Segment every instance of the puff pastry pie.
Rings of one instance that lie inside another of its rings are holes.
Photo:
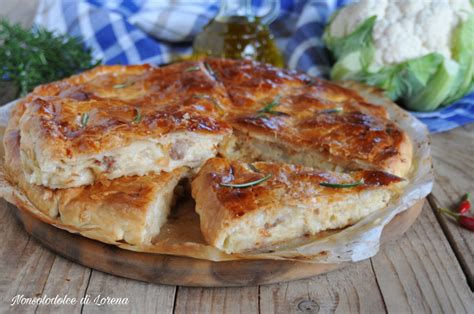
[[[196,201],[203,235],[210,244],[226,252],[245,252],[323,230],[344,227],[385,206],[410,170],[412,157],[412,145],[406,133],[390,120],[386,109],[371,101],[381,96],[374,92],[370,97],[339,85],[299,73],[245,60],[206,59],[199,61],[176,63],[165,67],[139,66],[102,66],[67,79],[38,87],[16,106],[4,137],[5,171],[8,180],[20,189],[40,211],[92,238],[111,243],[147,244],[159,232],[173,203],[175,189],[182,178],[193,178],[192,193]],[[364,183],[349,189],[326,188],[321,183],[346,184],[359,181]],[[243,188],[231,184],[263,179],[261,184]]]

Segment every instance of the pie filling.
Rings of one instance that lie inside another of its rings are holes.
[[[216,155],[218,143],[222,141],[223,135],[213,135],[185,132],[168,134],[156,139],[151,138],[135,141],[126,146],[92,155],[82,155],[73,159],[63,158],[59,159],[49,158],[39,151],[31,150],[20,150],[23,169],[29,183],[46,186],[53,188],[69,188],[93,184],[99,179],[106,179],[111,180],[125,176],[142,176],[152,173],[169,172],[180,167],[197,168],[206,160]]]

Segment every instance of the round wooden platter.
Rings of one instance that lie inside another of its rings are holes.
[[[29,213],[11,206],[19,219],[23,224],[27,232],[52,251],[72,261],[103,272],[132,279],[161,284],[189,286],[216,287],[255,285],[269,284],[300,279],[328,272],[345,266],[351,263],[329,264],[319,264],[290,261],[264,260],[243,260],[237,261],[215,262],[184,257],[127,251],[112,245],[106,244],[64,231],[37,219]],[[382,242],[392,241],[404,233],[414,222],[420,213],[423,205],[424,200],[419,200],[414,206],[396,216],[384,229],[382,237]]]

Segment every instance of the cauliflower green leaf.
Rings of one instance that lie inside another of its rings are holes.
[[[456,88],[456,79],[460,67],[458,63],[450,59],[444,59],[443,62],[436,73],[428,82],[426,86],[403,98],[404,105],[409,109],[419,111],[431,111],[436,109],[447,97],[453,88]]]

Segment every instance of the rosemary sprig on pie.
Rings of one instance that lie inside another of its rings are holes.
[[[89,119],[89,114],[86,112],[81,115],[81,117],[80,124],[81,122],[81,127],[85,127],[88,123]]]
[[[220,185],[225,187],[240,188],[246,188],[255,186],[264,182],[271,178],[272,174],[269,174],[259,179],[252,181],[238,184],[226,183],[220,183]]]
[[[364,184],[364,180],[362,179],[356,182],[339,184],[337,183],[323,182],[319,183],[320,186],[332,188],[351,188],[359,186]]]
[[[217,79],[216,73],[214,71],[210,65],[206,62],[203,63],[205,68],[209,74],[212,78]]]
[[[132,122],[133,124],[137,124],[141,121],[142,117],[141,113],[140,108],[136,107],[135,110],[136,114]]]
[[[189,72],[198,71],[200,70],[200,67],[198,66],[192,66],[187,68],[183,71],[185,72]]]
[[[247,163],[248,168],[252,170],[254,172],[261,172],[251,163]]]
[[[319,113],[328,114],[339,113],[343,112],[343,108],[339,107],[335,107],[337,108],[328,109],[320,111],[319,112]]]
[[[277,95],[271,102],[267,104],[261,109],[257,111],[258,115],[258,116],[262,116],[266,114],[286,115],[286,114],[280,111],[277,111],[273,109],[281,104],[280,103],[281,95]]]
[[[120,89],[128,87],[134,84],[134,82],[125,82],[127,83],[117,84],[113,85],[113,88],[116,89]]]

